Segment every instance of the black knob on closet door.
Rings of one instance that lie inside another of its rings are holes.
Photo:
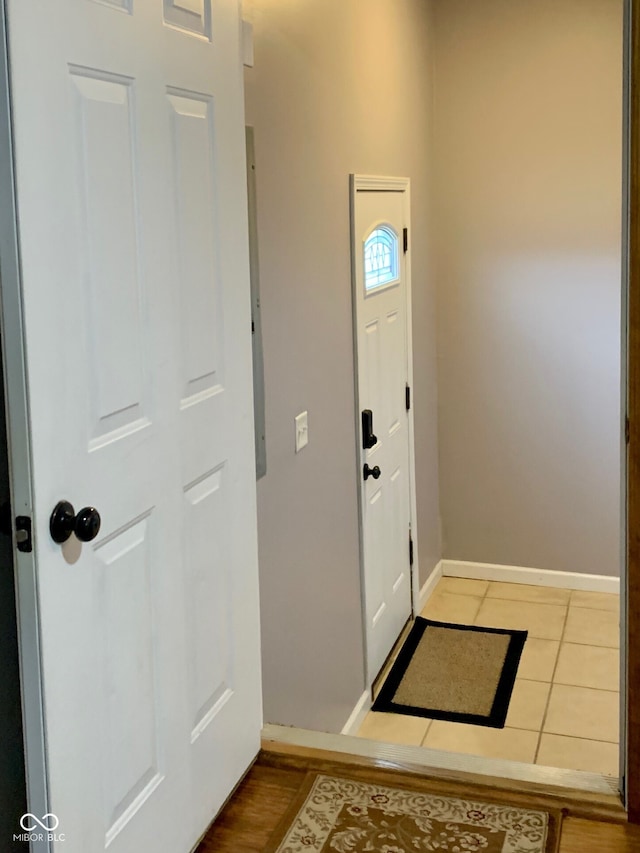
[[[365,481],[371,476],[376,480],[380,478],[381,474],[381,469],[377,465],[372,468],[370,468],[368,464],[365,463],[363,470],[363,474]]]
[[[74,530],[76,537],[83,542],[89,542],[96,538],[99,532],[101,524],[101,518],[99,513],[96,508],[89,506],[81,509],[76,516]]]
[[[89,542],[96,538],[100,529],[101,521],[99,512],[93,507],[84,507],[76,515],[73,505],[67,501],[60,501],[55,507],[50,519],[50,533],[53,540],[59,544],[64,544],[74,532],[77,539],[83,542]]]

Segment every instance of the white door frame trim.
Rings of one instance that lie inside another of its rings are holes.
[[[419,614],[420,585],[415,466],[413,353],[412,320],[411,253],[411,217],[410,179],[405,177],[392,177],[350,174],[350,202],[352,305],[354,368],[355,428],[360,550],[362,620],[365,662],[366,687],[370,688],[377,673],[368,673],[367,668],[367,647],[364,578],[363,516],[361,490],[359,486],[361,476],[360,463],[360,407],[358,381],[357,286],[354,248],[356,244],[355,223],[355,202],[358,191],[383,192],[397,192],[403,194],[404,217],[405,226],[409,229],[409,241],[405,259],[407,343],[408,381],[412,396],[408,417],[410,508],[410,525],[413,544],[413,563],[411,575],[412,597],[412,610],[414,615]]]
[[[23,316],[21,274],[14,175],[14,163],[8,57],[8,41],[5,2],[0,4],[0,175],[0,256],[0,285],[2,354],[7,416],[7,433],[9,460],[12,516],[22,515],[33,518],[33,498]],[[25,761],[28,810],[38,816],[49,812],[49,800],[43,701],[37,579],[35,552],[27,553],[16,550],[15,529],[13,539]],[[43,840],[31,840],[30,853],[49,853],[50,845],[43,832]]]

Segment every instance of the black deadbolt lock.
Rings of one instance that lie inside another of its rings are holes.
[[[377,438],[373,432],[373,415],[372,410],[366,409],[362,411],[362,423],[363,445],[363,449],[371,449],[377,444]]]

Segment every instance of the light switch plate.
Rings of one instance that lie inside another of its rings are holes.
[[[308,443],[308,412],[304,411],[295,417],[295,447],[296,453],[300,452]]]

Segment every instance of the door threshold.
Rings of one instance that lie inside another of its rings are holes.
[[[572,814],[599,815],[610,820],[626,820],[626,813],[622,804],[618,779],[597,774],[547,767],[512,761],[435,750],[424,747],[389,744],[348,735],[333,734],[271,724],[266,724],[262,731],[263,751],[322,758],[331,752],[333,760],[387,768],[463,784],[549,796],[559,800]]]

